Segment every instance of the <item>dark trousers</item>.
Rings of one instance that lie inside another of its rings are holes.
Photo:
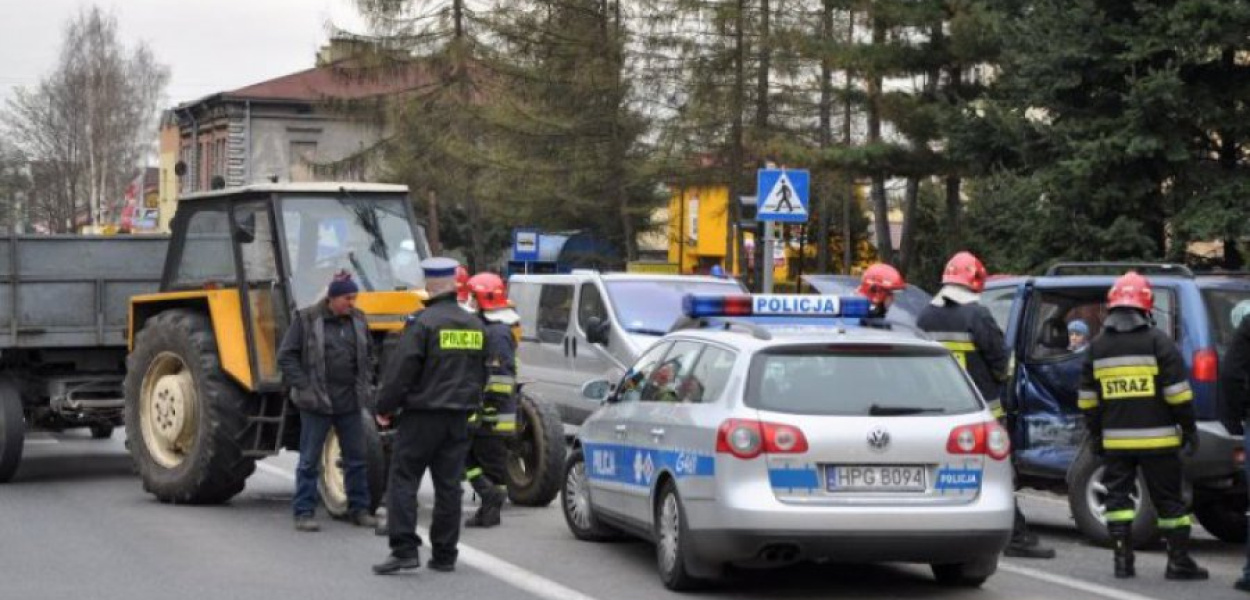
[[[421,540],[416,532],[417,520],[417,493],[426,469],[430,471],[435,493],[434,511],[430,531],[433,559],[442,562],[454,562],[457,556],[456,546],[460,535],[462,489],[461,480],[470,443],[467,419],[469,413],[462,411],[409,411],[402,413],[396,420],[397,431],[391,463],[388,497],[388,531],[390,547],[394,556],[404,558],[416,557]]]
[[[472,481],[483,475],[493,485],[506,485],[507,436],[499,434],[480,428],[471,429],[471,446],[467,458],[465,475],[468,480]]]
[[[300,457],[296,473],[296,490],[293,502],[293,511],[296,516],[312,516],[319,502],[318,482],[323,448],[331,428],[337,433],[341,451],[349,511],[369,511],[371,500],[367,479],[367,466],[365,436],[361,411],[330,415],[300,410]]]
[[[1102,482],[1107,488],[1106,506],[1108,514],[1119,511],[1134,511],[1134,505],[1130,495],[1135,489],[1137,473],[1139,469],[1145,481],[1150,498],[1156,509],[1161,526],[1169,521],[1186,517],[1188,513],[1182,490],[1183,475],[1181,461],[1176,453],[1149,455],[1125,455],[1108,453],[1104,460],[1105,469]]]

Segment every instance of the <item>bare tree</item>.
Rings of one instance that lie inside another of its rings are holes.
[[[85,208],[90,225],[98,225],[108,202],[118,198],[144,157],[152,151],[158,103],[169,77],[168,67],[158,64],[149,48],[141,42],[129,48],[120,41],[116,18],[95,6],[83,10],[66,25],[58,65],[33,89],[19,89],[0,114],[0,122],[31,163],[30,171],[34,184],[28,210],[32,220],[39,222],[53,232],[72,231]]]

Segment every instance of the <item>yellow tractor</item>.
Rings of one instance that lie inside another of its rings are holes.
[[[298,446],[299,418],[288,399],[276,361],[277,349],[296,310],[319,301],[335,272],[350,270],[361,287],[357,305],[367,316],[382,365],[407,316],[421,307],[423,282],[419,262],[430,254],[423,230],[417,223],[404,186],[350,183],[264,184],[195,194],[179,199],[159,292],[131,298],[124,417],[129,446],[146,490],[167,503],[220,504],[242,491],[258,460]],[[555,409],[521,394],[517,436],[512,440],[508,484],[514,504],[547,505],[556,496],[564,455],[563,435]],[[347,511],[336,439],[332,435],[323,454],[321,491],[328,512],[337,516]],[[368,415],[369,479],[375,504],[382,499],[386,481],[387,433],[377,431]]]

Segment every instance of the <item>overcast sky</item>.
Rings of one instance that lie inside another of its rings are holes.
[[[233,89],[314,66],[315,51],[327,41],[330,23],[358,31],[361,26],[350,0],[100,0],[95,3],[117,15],[122,38],[127,45],[141,39],[151,47],[158,60],[172,69],[164,105],[171,106],[216,92]],[[34,86],[56,63],[65,22],[91,1],[85,0],[0,0],[0,102],[9,97],[15,86]]]

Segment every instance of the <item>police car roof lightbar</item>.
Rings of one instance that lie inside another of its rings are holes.
[[[853,296],[849,297],[789,294],[719,295],[701,294],[687,294],[683,299],[683,313],[690,318],[719,317],[777,316],[826,318],[835,317],[856,319],[868,317],[870,305],[867,299]]]

